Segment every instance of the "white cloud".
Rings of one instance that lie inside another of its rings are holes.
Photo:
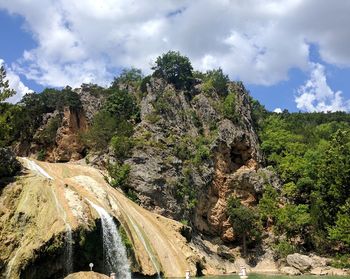
[[[0,58],[0,66],[5,65],[6,72],[6,78],[9,82],[9,86],[10,88],[15,90],[16,94],[13,96],[7,99],[6,102],[15,103],[16,103],[21,100],[23,96],[27,93],[31,93],[34,92],[22,83],[24,82],[21,81],[19,76],[10,68],[6,66],[4,60]]]
[[[282,113],[282,109],[280,108],[276,108],[276,110],[275,108],[273,112],[278,113]]]
[[[318,63],[310,63],[310,79],[306,81],[304,85],[298,88],[298,96],[295,97],[295,99],[297,106],[300,110],[311,112],[332,111],[348,111],[350,108],[350,102],[343,100],[341,91],[333,91],[328,85],[324,66]]]
[[[112,79],[116,68],[135,66],[141,68],[146,72],[150,70],[150,65],[158,55],[171,49],[178,50],[189,57],[197,69],[205,70],[215,67],[220,67],[234,79],[240,79],[249,83],[269,85],[288,79],[288,72],[291,68],[308,69],[309,55],[309,44],[313,43],[319,46],[321,56],[326,62],[348,67],[350,63],[350,39],[349,18],[350,1],[341,0],[330,3],[326,0],[263,0],[259,1],[249,0],[182,0],[167,1],[161,0],[106,0],[102,1],[88,0],[27,0],[0,1],[0,9],[23,16],[26,22],[25,28],[32,33],[38,47],[26,50],[14,70],[45,86],[77,86],[83,82],[94,82],[107,85]]]

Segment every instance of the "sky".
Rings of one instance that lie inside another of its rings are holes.
[[[18,102],[26,92],[40,92],[47,87],[79,86],[83,83],[95,83],[107,87],[123,68],[138,67],[145,74],[149,74],[156,57],[170,50],[175,50],[189,57],[195,70],[204,71],[220,67],[233,80],[241,80],[254,98],[258,99],[269,110],[279,112],[283,110],[308,112],[317,111],[350,111],[350,1],[344,0],[170,0],[0,0],[0,63],[5,65],[10,84],[18,93],[7,101]]]

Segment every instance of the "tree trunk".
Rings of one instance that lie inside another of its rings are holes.
[[[247,253],[246,248],[246,233],[243,233],[243,257],[245,258]]]

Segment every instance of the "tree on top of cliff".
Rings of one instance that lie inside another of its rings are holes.
[[[14,90],[9,88],[9,82],[10,81],[6,80],[6,71],[3,65],[0,68],[0,102],[2,102],[6,100],[8,98],[12,96],[16,93]]]
[[[165,79],[168,82],[174,85],[176,89],[183,89],[188,90],[192,88],[194,78],[192,72],[193,68],[190,61],[188,57],[182,56],[179,52],[173,51],[169,51],[156,59],[156,65],[152,68],[154,71],[153,76]]]

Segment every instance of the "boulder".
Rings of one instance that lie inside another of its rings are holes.
[[[311,258],[309,256],[298,254],[300,253],[295,253],[287,256],[286,260],[288,265],[297,269],[302,272],[304,272],[310,270],[311,267],[313,262]]]
[[[286,267],[282,267],[280,271],[284,274],[291,275],[301,275],[301,272],[297,269],[293,267],[287,266]]]
[[[328,270],[323,267],[318,267],[314,268],[310,270],[310,274],[315,275],[327,275],[329,274],[329,270]]]
[[[107,279],[111,278],[107,276],[106,275],[90,271],[91,272],[79,272],[68,275],[65,279]]]

